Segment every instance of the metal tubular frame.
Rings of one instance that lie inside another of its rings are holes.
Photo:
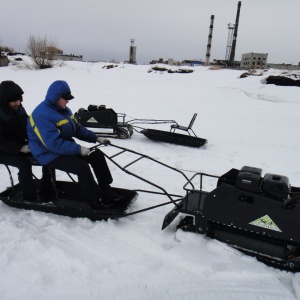
[[[110,156],[105,153],[104,152],[105,157],[106,157],[119,168],[126,173],[135,177],[142,181],[146,182],[148,184],[153,186],[162,191],[161,193],[152,191],[140,190],[138,190],[138,191],[150,193],[159,194],[167,196],[174,205],[178,207],[178,205],[174,199],[171,197],[180,197],[182,196],[170,194],[162,187],[126,169],[130,166],[144,158],[152,161],[170,169],[181,174],[187,181],[189,180],[187,176],[181,171],[175,168],[161,162],[153,158],[135,151],[115,145],[112,144],[110,145],[114,147],[121,150],[121,151],[115,154]],[[126,152],[132,153],[139,156],[140,156],[123,167],[114,160],[114,158]],[[92,148],[96,148],[100,145],[98,145]]]

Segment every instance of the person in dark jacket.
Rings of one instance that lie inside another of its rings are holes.
[[[19,169],[18,175],[18,179],[23,192],[23,196],[24,200],[37,201],[37,191],[32,176],[32,165],[30,161],[31,154],[30,153],[30,149],[28,145],[27,130],[27,122],[28,116],[25,109],[22,104],[24,92],[19,85],[12,81],[6,80],[8,81],[2,81],[0,85],[0,164],[4,164],[15,167]],[[43,176],[45,181],[50,182],[50,174]],[[43,170],[43,174],[48,173]]]
[[[92,208],[99,209],[103,209],[112,208],[117,202],[122,200],[122,197],[112,191],[110,185],[113,180],[103,153],[99,149],[92,151],[88,148],[77,143],[74,138],[87,142],[106,144],[110,144],[110,141],[104,138],[97,137],[95,133],[77,123],[72,112],[67,106],[69,100],[73,99],[69,85],[64,80],[57,80],[49,86],[45,99],[34,110],[29,118],[27,128],[30,148],[33,155],[40,164],[70,173],[78,175],[78,183],[84,198]],[[97,185],[91,170],[90,164],[98,181]]]

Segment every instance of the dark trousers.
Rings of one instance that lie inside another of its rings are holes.
[[[18,176],[19,183],[23,192],[23,198],[29,200],[36,200],[37,198],[37,194],[32,175],[32,164],[27,158],[28,155],[20,153],[21,154],[13,154],[2,152],[0,152],[0,164],[4,164],[6,165],[15,167],[19,169]]]
[[[102,152],[98,149],[87,156],[64,155],[50,162],[45,166],[49,167],[77,175],[78,179],[78,183],[82,193],[82,195],[87,202],[95,201],[100,199],[102,192],[101,186],[103,186],[111,184],[113,180],[111,174],[104,156]],[[98,181],[97,185],[90,167],[90,164]]]

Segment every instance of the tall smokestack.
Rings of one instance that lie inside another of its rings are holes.
[[[211,20],[209,30],[208,40],[206,56],[205,64],[208,65],[210,60],[211,43],[212,39],[213,28],[214,16],[215,15],[211,15]]]
[[[236,44],[237,34],[238,30],[238,26],[240,13],[241,1],[239,1],[238,4],[236,19],[234,31],[232,45],[230,54],[229,65],[233,67],[234,63],[235,52]]]

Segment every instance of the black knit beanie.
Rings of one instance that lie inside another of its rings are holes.
[[[6,103],[13,102],[19,100],[23,101],[22,96],[24,93],[20,86],[15,83],[12,81],[6,80],[8,81],[2,81],[0,85],[0,105],[4,105]]]

